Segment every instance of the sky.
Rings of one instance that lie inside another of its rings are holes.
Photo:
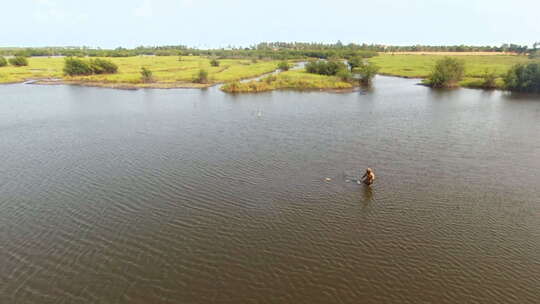
[[[416,44],[433,45],[499,45],[503,43],[530,44],[540,40],[540,0],[363,0],[330,0],[326,1],[310,0],[150,0],[0,0],[3,13],[0,19],[0,47],[18,46],[23,47],[56,46],[86,46],[107,48],[166,45],[183,45],[202,48],[215,48],[231,46],[247,46],[266,41],[335,42],[339,40],[345,43],[373,43],[391,45],[412,45]]]

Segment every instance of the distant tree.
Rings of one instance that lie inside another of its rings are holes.
[[[208,71],[204,69],[200,69],[194,80],[194,82],[204,84],[208,83],[209,80],[208,75]]]
[[[290,68],[290,66],[288,62],[286,61],[281,61],[278,65],[278,69],[282,70],[283,71],[288,71]]]
[[[458,59],[450,57],[444,57],[436,62],[436,64],[432,72],[428,78],[428,83],[433,87],[439,88],[448,87],[453,87],[457,86],[464,76],[465,70],[464,62]]]
[[[2,56],[0,56],[0,67],[8,66],[7,65],[8,63],[6,59]]]
[[[71,76],[82,75],[89,75],[93,74],[93,70],[89,63],[82,59],[70,57],[66,57],[68,58],[65,58],[63,71],[65,75]]]
[[[210,65],[213,67],[217,67],[221,64],[220,63],[217,59],[213,58],[210,62]]]
[[[513,91],[524,92],[540,93],[540,63],[530,63],[528,64],[519,64],[512,67],[507,73],[504,78],[505,85],[506,89]]]
[[[366,85],[368,86],[372,84],[373,79],[379,71],[379,67],[372,63],[369,62],[363,63],[358,67],[357,67],[352,71],[360,76],[360,80],[359,80],[362,85]]]
[[[9,59],[9,63],[14,66],[20,67],[23,66],[28,66],[28,61],[26,57],[18,55],[19,56],[12,57],[14,58]]]
[[[141,81],[144,83],[148,83],[153,82],[153,75],[152,71],[146,68],[147,67],[142,67],[140,72],[141,76]]]

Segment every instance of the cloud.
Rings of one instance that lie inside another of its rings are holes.
[[[153,14],[153,9],[152,2],[148,0],[144,0],[138,7],[136,7],[133,11],[134,16],[139,17],[151,17]]]

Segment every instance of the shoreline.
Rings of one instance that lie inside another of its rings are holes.
[[[111,89],[124,90],[155,89],[162,89],[166,90],[173,89],[206,89],[226,84],[223,82],[208,84],[184,83],[156,83],[146,84],[142,86],[138,85],[123,83],[111,83],[89,82],[70,81],[58,80],[50,81],[52,80],[37,80],[30,82],[26,81],[22,82],[8,83],[11,84],[24,84],[48,86],[63,85]],[[274,91],[285,91],[310,92],[348,93],[360,90],[361,86],[354,86],[352,87],[343,89],[327,88],[316,88],[296,89],[290,88],[278,89],[261,92],[251,92],[231,93],[225,92],[223,93],[236,95],[243,94],[253,94],[266,93]]]
[[[31,83],[27,81],[17,83],[23,84],[48,85],[67,85],[89,87],[104,88],[124,90],[153,89],[203,89],[211,87],[221,83],[206,84],[188,83],[179,82],[175,83],[146,83],[142,84],[120,83],[97,82],[93,81],[78,81],[62,80],[38,79]]]
[[[204,84],[181,82],[171,83],[152,83],[142,84],[120,83],[95,82],[83,81],[73,81],[54,78],[44,78],[42,79],[27,79],[23,81],[0,83],[0,85],[7,85],[22,84],[48,86],[63,85],[111,89],[122,90],[157,89],[162,89],[166,90],[173,89],[206,89],[226,84],[225,82],[221,82]],[[332,88],[314,88],[298,89],[290,88],[276,89],[259,92],[235,92],[237,93],[224,92],[228,94],[238,95],[243,94],[255,94],[266,93],[274,91],[316,92],[341,93],[348,93],[362,90],[362,86],[356,85],[350,88],[344,88],[340,89]],[[432,87],[422,82],[424,78],[390,74],[391,73],[377,73],[378,76],[402,78],[403,79],[415,79],[420,80],[416,85],[424,86],[432,89]],[[480,86],[457,86],[452,89],[464,88],[488,91],[507,91],[502,88],[484,88]],[[251,79],[256,79],[274,73],[275,72],[267,73],[251,78],[246,78],[239,81],[248,81]]]

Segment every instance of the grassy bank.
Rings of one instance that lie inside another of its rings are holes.
[[[183,56],[180,61],[178,56],[138,56],[136,57],[114,58],[106,58],[119,66],[118,73],[97,75],[68,77],[63,75],[64,58],[35,57],[29,58],[29,65],[25,67],[15,67],[9,66],[0,68],[0,83],[12,83],[21,82],[32,79],[61,79],[60,83],[79,84],[110,87],[161,87],[165,88],[174,87],[203,87],[219,83],[234,81],[253,77],[274,71],[279,61],[256,61],[236,59],[228,59],[220,60],[220,65],[216,67],[211,66],[209,58],[194,56]],[[143,66],[153,71],[154,83],[142,83],[140,71]],[[196,84],[193,80],[201,68],[208,71],[209,80],[207,84]],[[58,83],[58,81],[42,81],[46,83]]]
[[[287,89],[292,90],[343,90],[352,89],[353,85],[350,83],[341,81],[340,79],[334,76],[326,76],[308,73],[303,70],[293,70],[274,75],[268,76],[261,79],[247,82],[236,82],[228,83],[221,87],[222,90],[229,93],[252,93],[276,90],[283,90]]]
[[[479,87],[483,82],[482,77],[487,71],[496,73],[499,77],[496,82],[498,87],[502,87],[503,83],[501,77],[514,65],[520,63],[527,63],[532,61],[525,56],[509,55],[462,55],[457,57],[465,62],[465,76],[460,85],[466,87]],[[415,78],[426,78],[431,72],[437,60],[442,58],[442,56],[433,54],[427,55],[399,54],[401,55],[382,54],[379,56],[368,59],[380,67],[379,74]]]

